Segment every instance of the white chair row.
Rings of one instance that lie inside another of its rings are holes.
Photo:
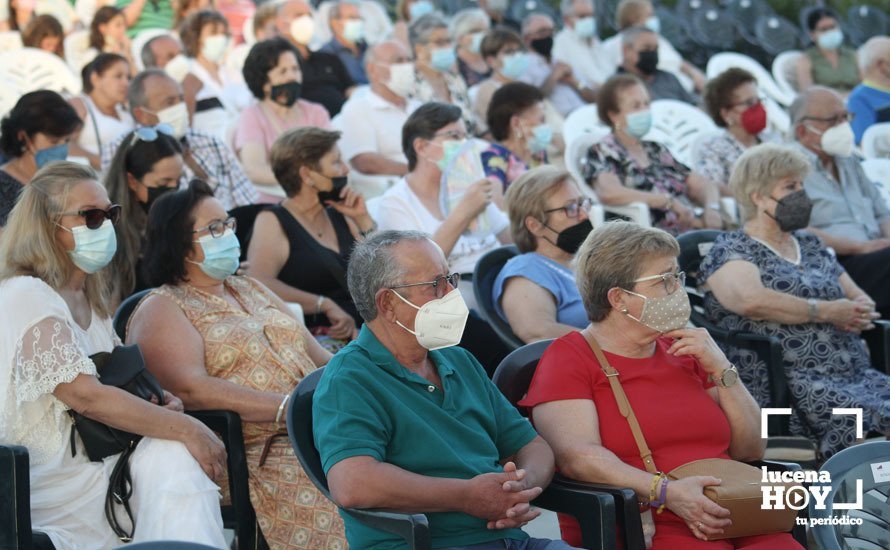
[[[886,158],[890,157],[890,123],[878,123],[870,126],[866,129],[862,137],[861,144],[862,153],[866,159],[873,159]]]
[[[706,75],[709,79],[715,77],[729,68],[741,68],[751,73],[757,81],[760,90],[773,100],[784,106],[790,106],[796,94],[779,86],[768,71],[757,61],[745,55],[734,52],[722,52],[712,56],[708,61],[706,69]]]
[[[35,48],[23,48],[16,50],[0,52],[0,103],[0,113],[5,114],[18,100],[21,95],[33,91],[44,89],[75,95],[81,93],[81,79],[77,78],[62,59],[54,55]]]

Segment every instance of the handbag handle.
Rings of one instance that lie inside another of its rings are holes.
[[[620,413],[628,422],[645,468],[650,473],[654,474],[659,473],[652,458],[652,452],[648,446],[636,417],[627,397],[619,380],[619,373],[610,365],[596,339],[591,335],[584,335],[586,340],[598,361],[613,391]]]

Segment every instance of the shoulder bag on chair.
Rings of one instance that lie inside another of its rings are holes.
[[[85,452],[91,461],[100,462],[107,457],[120,454],[112,473],[105,501],[105,516],[116,536],[124,542],[132,541],[133,529],[128,531],[119,524],[114,508],[115,503],[122,505],[131,523],[135,527],[129,500],[132,494],[132,486],[129,468],[129,458],[142,436],[120,430],[84,416],[73,410],[68,410],[74,422],[71,433],[72,454],[76,454],[75,443],[75,429],[80,436]],[[163,405],[163,391],[159,383],[145,368],[144,360],[138,345],[116,346],[112,352],[100,352],[89,357],[96,366],[100,383],[117,387],[145,400],[155,397],[159,405]]]
[[[722,480],[721,485],[704,487],[704,495],[722,507],[729,510],[732,523],[721,535],[709,536],[709,540],[726,539],[792,531],[798,511],[790,508],[767,510],[761,508],[763,500],[761,469],[733,460],[714,458],[693,461],[682,465],[667,473],[669,480],[675,480],[695,476],[712,476]],[[620,412],[628,421],[646,470],[653,474],[659,473],[635,415],[619,380],[619,374],[609,363],[596,341],[589,336],[588,342],[611,386]],[[798,484],[786,483],[785,493]],[[768,486],[773,487],[778,483],[770,482]]]

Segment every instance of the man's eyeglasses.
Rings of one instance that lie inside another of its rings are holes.
[[[588,197],[583,197],[570,202],[563,206],[551,209],[545,210],[545,214],[554,212],[563,210],[568,218],[576,218],[582,210],[588,214],[592,206],[592,200]]]
[[[137,128],[133,133],[134,135],[129,147],[132,147],[140,141],[149,142],[153,142],[157,140],[160,134],[162,134],[175,139],[174,131],[171,125],[166,123],[160,123],[155,126],[145,126]]]
[[[805,116],[800,120],[811,120],[830,124],[831,126],[835,126],[843,122],[853,122],[856,113],[846,112],[830,117],[823,117]]]
[[[677,289],[685,286],[686,273],[682,271],[674,273],[666,273],[639,278],[631,282],[636,283],[650,281],[661,280],[667,293],[670,294],[676,291]]]
[[[61,216],[82,216],[88,229],[95,230],[101,227],[106,219],[110,220],[115,226],[120,219],[121,215],[122,207],[116,204],[111,206],[106,210],[97,208],[68,212],[62,212]]]
[[[390,289],[395,289],[422,286],[432,286],[436,293],[437,298],[443,297],[446,293],[446,283],[453,288],[456,288],[460,280],[460,273],[454,273],[447,275],[440,275],[435,278],[434,281],[417,283],[404,284],[387,287]]]
[[[216,220],[204,227],[194,230],[193,233],[199,233],[203,231],[209,231],[213,238],[218,238],[222,236],[228,228],[235,232],[238,223],[234,217],[230,217],[225,220]]]

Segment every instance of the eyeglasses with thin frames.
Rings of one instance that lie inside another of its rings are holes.
[[[855,113],[847,112],[846,113],[840,114],[830,117],[825,117],[805,116],[800,121],[809,120],[830,124],[831,126],[835,126],[843,122],[852,122],[855,117]]]
[[[114,226],[120,220],[122,208],[120,205],[114,204],[108,207],[110,208],[104,210],[99,208],[95,208],[61,213],[60,216],[82,216],[88,229],[95,230],[101,227],[106,219],[110,220]]]
[[[565,205],[560,207],[544,210],[545,214],[556,212],[561,210],[565,212],[566,216],[570,218],[577,218],[582,209],[585,213],[589,213],[592,206],[592,200],[588,197],[582,197],[568,203]]]
[[[679,271],[660,274],[639,278],[631,282],[636,283],[650,281],[661,280],[667,293],[671,294],[680,288],[684,287],[686,275],[684,271]]]
[[[234,217],[230,217],[225,220],[216,220],[205,226],[197,229],[193,231],[193,234],[199,233],[208,230],[213,238],[218,238],[222,236],[228,228],[235,232],[237,225],[237,221]]]
[[[392,290],[403,288],[422,286],[431,286],[435,291],[437,298],[442,298],[446,293],[446,285],[443,283],[447,283],[450,287],[455,288],[458,286],[460,279],[460,273],[452,273],[448,275],[440,275],[435,278],[434,281],[428,282],[413,283],[397,285],[389,287],[388,288]]]

